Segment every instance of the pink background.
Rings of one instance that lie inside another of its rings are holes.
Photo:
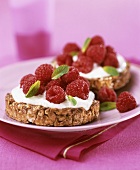
[[[51,9],[51,13],[53,11],[51,18],[44,17],[44,19],[48,20],[48,25],[51,24],[51,27],[46,26],[46,29],[50,29],[48,30],[51,31],[51,53],[54,54],[60,52],[65,43],[69,41],[75,41],[81,46],[86,38],[93,35],[98,34],[102,35],[104,37],[106,44],[110,44],[115,47],[116,51],[120,53],[126,57],[133,57],[139,59],[140,53],[140,47],[139,49],[140,41],[140,0],[119,0],[115,1],[111,0],[75,0],[47,0],[50,1],[54,1],[54,5]],[[17,49],[16,42],[14,35],[15,31],[14,23],[14,19],[11,13],[11,7],[8,0],[0,0],[0,47],[0,60],[6,59],[14,61],[18,57],[17,53]],[[36,16],[41,15],[38,9]],[[46,5],[46,11],[49,9]],[[32,24],[33,27],[37,26]],[[31,27],[30,31],[33,29]],[[26,20],[22,21],[25,22]]]

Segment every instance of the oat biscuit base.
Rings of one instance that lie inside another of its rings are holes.
[[[90,87],[92,91],[97,92],[101,87],[106,86],[109,88],[111,88],[115,90],[119,89],[125,86],[129,81],[131,77],[130,70],[130,65],[131,64],[127,63],[125,70],[118,75],[120,76],[110,76],[101,78],[97,78],[89,79],[88,80],[90,83]]]
[[[55,127],[62,126],[73,126],[82,125],[93,121],[98,118],[99,114],[99,101],[95,100],[93,102],[91,106],[87,112],[83,107],[77,108],[66,108],[62,109],[52,108],[46,108],[42,106],[38,105],[33,105],[25,103],[18,103],[15,101],[10,93],[8,93],[5,98],[6,104],[6,114],[11,118],[24,123],[29,123],[37,125],[48,126],[57,126]]]

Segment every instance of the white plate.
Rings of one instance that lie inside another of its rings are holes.
[[[52,60],[52,58],[44,58],[42,59],[30,60],[22,62],[17,63],[0,69],[0,121],[2,121],[10,124],[28,128],[38,129],[43,130],[59,132],[70,132],[88,130],[105,126],[118,123],[124,121],[125,121],[136,116],[140,114],[140,99],[139,95],[140,81],[140,69],[139,67],[135,65],[131,65],[131,68],[132,78],[130,82],[126,87],[122,89],[122,91],[126,90],[132,93],[135,97],[138,104],[137,108],[131,111],[124,113],[119,113],[116,109],[109,111],[105,112],[101,112],[99,120],[85,125],[72,127],[52,127],[38,126],[29,124],[25,124],[14,120],[6,116],[5,111],[5,97],[6,93],[11,91],[11,89],[19,84],[20,78],[26,74],[34,72],[36,67],[44,63],[50,63]]]

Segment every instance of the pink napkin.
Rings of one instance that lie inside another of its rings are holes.
[[[125,121],[121,123],[108,126],[100,128],[90,130],[79,132],[66,132],[68,133],[60,132],[55,132],[43,131],[34,129],[30,129],[16,126],[12,125],[2,122],[0,122],[0,136],[20,146],[28,149],[43,155],[54,160],[60,157],[61,157],[78,161],[83,154],[87,151],[94,148],[111,139],[112,138],[128,126],[138,118],[140,118],[140,116],[135,117],[135,118]]]

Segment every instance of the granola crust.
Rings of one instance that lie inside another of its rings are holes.
[[[124,71],[119,74],[119,76],[110,76],[101,78],[89,79],[88,80],[90,83],[90,87],[92,91],[97,92],[101,87],[106,86],[109,88],[111,88],[115,90],[119,89],[125,86],[129,81],[131,76],[130,71],[130,65],[128,62],[127,65]]]
[[[37,125],[48,126],[57,126],[55,127],[62,126],[73,126],[82,125],[91,122],[99,117],[99,101],[95,100],[93,102],[91,106],[87,112],[83,107],[77,108],[66,108],[62,109],[52,108],[46,108],[42,106],[38,105],[33,105],[25,103],[18,103],[15,101],[10,93],[7,93],[5,100],[6,102],[6,114],[11,118],[18,121],[25,123],[29,123]]]

